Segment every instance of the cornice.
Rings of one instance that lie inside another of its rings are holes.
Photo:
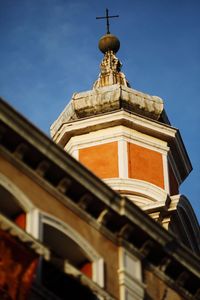
[[[76,136],[73,136],[67,143],[64,149],[71,154],[75,149],[79,149],[96,145],[109,142],[123,140],[130,143],[134,143],[141,146],[146,147],[149,149],[158,151],[158,152],[166,154],[169,150],[167,143],[151,136],[143,134],[131,128],[131,129],[127,127],[120,125],[119,126],[111,127],[100,130],[94,131]]]
[[[142,180],[134,179],[126,178],[128,179],[116,178],[113,178],[109,179],[104,179],[104,183],[105,181],[111,188],[120,192],[122,191],[128,195],[128,194],[132,195],[134,194],[146,199],[146,204],[149,204],[149,202],[153,203],[164,202],[166,201],[168,196],[166,191],[151,183]]]
[[[96,87],[89,91],[78,93],[74,93],[69,103],[60,115],[56,121],[52,124],[51,129],[51,133],[53,137],[60,126],[61,123],[93,116],[93,115],[97,115],[118,110],[122,108],[156,120],[159,118],[163,110],[163,100],[156,96],[151,96],[147,94],[140,92],[129,87],[118,84],[112,84],[112,85],[101,87]]]
[[[121,125],[138,131],[145,134],[167,142],[177,167],[178,173],[180,178],[180,182],[183,182],[184,180],[192,170],[192,166],[183,142],[180,134],[179,130],[173,127],[145,117],[144,116],[140,116],[131,112],[122,109],[117,111],[87,118],[70,122],[60,124],[60,127],[53,137],[55,142],[63,147],[68,143],[72,136],[77,136],[82,135],[93,131],[97,131],[103,129],[110,128]]]
[[[55,142],[61,145],[65,145],[72,136],[76,136],[93,131],[107,128],[119,125],[123,125],[158,138],[164,139],[171,138],[175,136],[176,129],[168,125],[155,121],[143,116],[142,117],[135,113],[122,109],[116,110],[118,111],[103,114],[77,120],[60,123],[59,127],[57,129],[52,137]]]

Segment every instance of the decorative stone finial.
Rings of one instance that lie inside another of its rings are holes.
[[[93,89],[111,85],[118,84],[130,87],[130,86],[124,75],[121,71],[122,64],[119,60],[115,55],[118,51],[120,47],[120,42],[118,38],[114,35],[110,33],[109,23],[109,19],[111,18],[120,17],[117,15],[113,16],[109,16],[108,9],[106,9],[106,16],[104,17],[96,17],[96,19],[106,19],[107,25],[107,34],[100,38],[99,43],[99,47],[100,51],[104,53],[104,57],[101,63],[100,67],[101,73],[100,71],[99,77],[95,83],[94,82]]]
[[[121,69],[122,65],[120,61],[115,55],[114,51],[113,50],[109,50],[107,51],[106,51],[103,59],[100,66],[100,72],[99,77],[95,83],[94,82],[93,88],[98,88],[111,85],[118,84],[125,86],[130,87],[130,86],[125,76],[121,71]]]

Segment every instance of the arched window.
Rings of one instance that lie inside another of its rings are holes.
[[[19,204],[16,198],[7,190],[4,187],[0,185],[0,199],[1,197],[0,206],[0,212],[7,217],[12,220],[24,212],[24,211],[20,205]]]
[[[19,189],[7,178],[1,174],[0,175],[0,213],[7,217],[9,219],[13,221],[19,226],[24,229],[26,229],[27,221],[26,215],[29,210],[33,207],[31,203],[20,189]]]
[[[54,255],[54,260],[57,260],[57,264],[63,263],[63,261],[67,261],[76,268],[102,287],[104,286],[104,267],[103,260],[95,250],[79,233],[66,223],[53,216],[46,213],[40,211],[36,209],[37,210],[32,211],[29,217],[32,215],[31,225],[30,229],[32,228],[35,232],[29,232],[49,247]],[[37,231],[35,230],[37,227]]]
[[[49,247],[53,252],[59,263],[59,260],[66,260],[68,261],[79,270],[81,271],[90,278],[92,279],[92,262],[88,255],[83,250],[79,245],[78,243],[73,240],[63,232],[56,228],[57,227],[52,227],[51,225],[47,224],[44,223],[43,230],[43,243]]]

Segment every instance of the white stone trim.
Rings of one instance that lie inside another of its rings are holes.
[[[35,238],[39,240],[42,240],[43,233],[42,230],[43,229],[41,225],[41,216],[39,211],[37,208],[32,210],[27,214],[27,232],[33,236]]]
[[[151,205],[156,203],[156,206],[158,202],[154,202],[152,199],[148,199],[143,196],[133,195],[129,193],[129,194],[125,192],[120,192],[121,195],[128,198],[131,201],[142,209],[148,205]]]
[[[103,258],[101,258],[97,259],[92,265],[93,277],[94,282],[98,283],[100,285],[98,286],[104,287],[104,278],[105,280],[104,275],[104,262]]]
[[[160,201],[154,202],[150,200],[146,199],[145,198],[133,195],[128,195],[124,194],[122,195],[126,197],[136,205],[139,207],[148,214],[151,214],[157,212],[155,211],[159,211],[159,212],[164,208],[166,208],[166,201]]]
[[[107,134],[103,131],[103,133],[100,129],[100,131],[91,133],[89,136],[88,134],[84,135],[75,137],[72,137],[68,144],[64,147],[64,150],[73,153],[74,150],[78,149],[78,150],[94,146],[96,146],[109,143],[118,141],[118,136],[114,136],[116,135],[110,129],[109,135],[105,135]]]
[[[59,219],[49,214],[42,212],[41,215],[41,220],[42,224],[46,224],[51,226],[57,229],[65,234],[71,239],[75,241],[87,254],[93,260],[97,259],[98,258],[98,254],[96,252],[85,239],[83,239],[81,235],[79,233],[66,223],[65,223]]]
[[[90,132],[93,130],[97,130],[101,128],[105,128],[120,125],[122,122],[127,124],[126,126],[130,128],[135,128],[139,131],[144,132],[148,135],[150,131],[152,136],[159,136],[161,135],[170,138],[175,138],[176,132],[178,130],[165,124],[162,124],[153,120],[150,120],[141,116],[121,110],[115,112],[99,115],[71,122],[64,122],[60,124],[60,128],[58,128],[53,138],[56,143],[60,143],[64,136],[68,141],[69,139],[67,135],[71,137],[72,132],[76,132],[78,135],[83,134],[87,131]]]
[[[119,268],[118,272],[119,276],[120,294],[120,300],[142,300],[144,297],[144,285],[142,281],[142,270],[141,261],[132,254],[127,250],[120,246],[119,251]]]
[[[128,157],[127,140],[126,142],[123,138],[118,141],[118,158],[119,176],[121,178],[128,178]]]
[[[171,200],[170,205],[168,210],[172,212],[173,211],[177,210],[177,206],[180,200],[181,195],[179,194],[175,195],[174,195],[170,197]]]
[[[96,251],[79,233],[66,223],[51,215],[47,213],[34,209],[36,210],[31,211],[29,215],[28,222],[28,227],[29,231],[28,232],[38,239],[42,241],[43,239],[43,224],[47,224],[57,229],[62,232],[79,245],[88,257],[92,262],[93,277],[93,281],[97,283],[99,286],[104,287],[104,260]]]
[[[156,209],[158,210],[152,213],[147,214],[153,219],[156,221],[159,219],[160,215],[160,210]],[[165,226],[164,228],[166,228]]]
[[[70,154],[77,160],[79,160],[79,149],[76,147],[75,146],[72,150],[72,152]]]
[[[166,201],[167,197],[167,192],[161,188],[149,182],[137,179],[126,179],[116,178],[113,178],[109,179],[104,179],[103,181],[108,184],[111,188],[120,192],[122,191],[127,194],[140,196],[146,199],[147,199],[147,203],[149,203],[149,201],[154,202]]]
[[[169,178],[168,162],[168,159],[167,154],[163,154],[162,156],[163,164],[163,173],[164,183],[164,187],[168,194],[170,193]]]
[[[72,137],[65,146],[64,149],[70,153],[77,149],[81,149],[89,147],[107,143],[122,140],[122,139],[127,142],[135,144],[163,154],[167,153],[169,149],[166,142],[161,140],[139,132],[136,130],[129,128],[120,125],[105,129],[101,129],[96,131],[80,135]]]
[[[147,135],[158,139],[163,138],[161,139],[167,143],[170,142],[173,144],[174,148],[177,153],[175,153],[177,163],[181,165],[185,168],[182,180],[188,175],[192,168],[191,164],[179,132],[177,129],[165,124],[137,115],[133,113],[121,110],[116,110],[118,111],[93,116],[75,121],[70,122],[66,122],[62,121],[53,138],[55,142],[59,144],[64,145],[69,141],[72,136],[78,136],[82,135],[86,133],[90,133],[102,129],[109,128],[122,125],[128,128],[137,130],[137,131]]]

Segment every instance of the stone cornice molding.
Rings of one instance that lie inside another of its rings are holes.
[[[92,146],[101,143],[107,143],[113,141],[118,141],[123,139],[124,141],[137,144],[141,146],[145,146],[150,149],[155,150],[155,149],[159,152],[165,154],[168,152],[169,148],[166,143],[156,138],[150,137],[135,130],[121,125],[114,127],[92,132],[76,136],[70,139],[64,149],[70,153],[75,149],[79,149]]]
[[[138,114],[146,116],[153,119],[158,120],[164,108],[162,99],[156,96],[151,96],[147,94],[140,92],[128,87],[117,84],[114,85],[98,88],[88,91],[80,93],[74,93],[70,102],[63,111],[55,122],[51,125],[51,135],[54,136],[56,132],[63,122],[68,122],[74,120],[81,119],[87,117],[101,114],[118,110],[122,108]]]
[[[128,111],[124,111],[123,109],[116,110],[118,111],[103,114],[86,118],[79,120],[72,121],[66,122],[58,122],[54,132],[52,129],[51,133],[53,140],[57,143],[63,146],[67,143],[72,136],[76,136],[93,131],[121,125],[137,130],[142,133],[148,134],[148,135],[168,141],[170,138],[174,138],[177,130],[176,128],[170,126],[145,117],[142,117],[137,114]]]
[[[149,204],[149,200],[154,203],[161,202],[159,201],[164,202],[166,201],[168,196],[166,191],[151,183],[142,180],[134,179],[129,179],[113,178],[111,179],[104,179],[104,183],[105,181],[111,188],[120,192],[123,191],[127,196],[129,192],[131,196],[132,195],[134,194],[143,198],[143,201],[145,197],[146,199],[146,205]]]
[[[175,162],[177,171],[177,175],[180,179],[180,183],[184,181],[184,180],[192,170],[192,166],[179,131],[179,130],[173,127],[148,118],[131,112],[125,111],[122,109],[117,111],[91,117],[79,120],[68,122],[62,122],[58,119],[58,123],[54,123],[56,127],[51,131],[52,136],[56,143],[60,144],[61,146],[65,146],[71,137],[80,135],[88,133],[94,131],[102,129],[110,128],[116,126],[122,125],[148,135],[162,140],[168,143],[168,145],[173,153],[173,157]]]

